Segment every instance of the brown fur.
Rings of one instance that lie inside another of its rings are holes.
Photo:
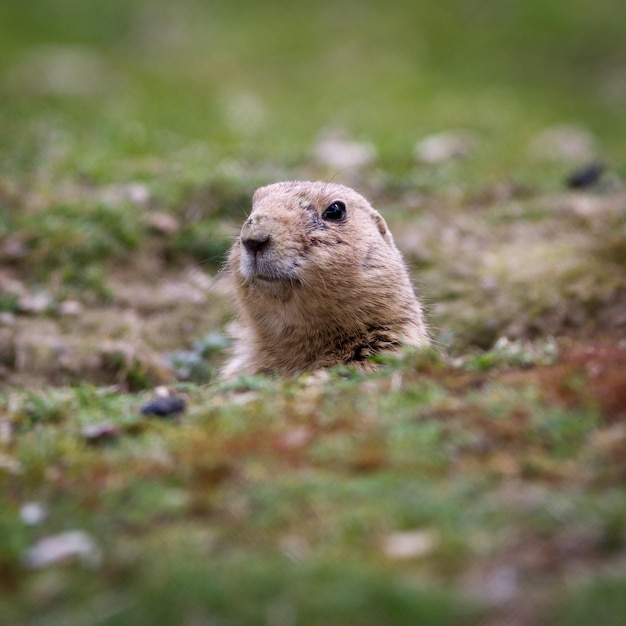
[[[419,347],[429,343],[420,306],[415,296],[406,267],[383,218],[355,191],[342,185],[319,182],[283,182],[259,188],[254,194],[252,211],[230,251],[227,263],[235,288],[238,318],[231,357],[223,369],[222,376],[275,372],[284,375],[341,364],[353,364],[362,369],[370,369],[374,366],[366,360],[370,355],[397,350],[403,345]],[[346,217],[342,222],[322,219],[323,212],[337,200],[346,204]],[[250,250],[250,242],[264,242],[258,251]]]

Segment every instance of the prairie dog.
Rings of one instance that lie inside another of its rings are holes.
[[[294,181],[271,184],[254,192],[251,212],[229,252],[226,267],[233,281],[238,316],[234,331],[235,339],[230,358],[220,374],[226,378],[239,374],[276,373],[286,376],[339,364],[352,364],[365,371],[375,367],[366,357],[383,352],[397,351],[403,346],[423,346],[429,344],[420,304],[415,295],[405,263],[382,216],[358,192],[339,184]]]

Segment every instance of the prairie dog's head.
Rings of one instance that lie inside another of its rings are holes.
[[[230,252],[228,262],[238,284],[263,292],[285,296],[290,289],[296,289],[304,285],[313,288],[317,285],[339,284],[378,266],[387,266],[391,258],[395,259],[398,254],[391,235],[383,218],[364,198],[352,189],[338,184],[298,181],[277,183],[257,189],[253,197],[252,210]]]

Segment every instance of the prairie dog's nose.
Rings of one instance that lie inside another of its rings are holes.
[[[249,253],[255,254],[264,250],[268,245],[270,241],[270,236],[266,234],[257,236],[245,238],[241,240],[244,246]]]
[[[248,252],[252,254],[256,254],[263,251],[269,245],[271,238],[269,233],[264,229],[258,227],[251,223],[245,223],[241,232],[241,243]]]

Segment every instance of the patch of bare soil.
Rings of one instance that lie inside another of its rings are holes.
[[[399,245],[415,268],[417,281],[426,300],[432,329],[448,344],[462,350],[469,345],[490,348],[500,336],[518,339],[608,331],[626,334],[626,194],[620,190],[604,194],[571,192],[555,195],[534,195],[512,190],[503,195],[485,193],[460,204],[453,199],[427,199],[415,205],[415,214],[405,225],[390,219]]]
[[[4,314],[0,319],[0,385],[27,386],[74,384],[85,382],[96,384],[117,384],[124,388],[170,382],[176,377],[163,355],[169,352],[190,347],[194,340],[222,324],[224,316],[224,290],[219,281],[194,265],[181,269],[145,274],[129,268],[113,274],[108,285],[112,296],[110,304],[92,305],[71,300],[54,303],[40,293],[41,310],[37,310],[37,296],[24,290],[17,303],[24,309],[16,314]]]

